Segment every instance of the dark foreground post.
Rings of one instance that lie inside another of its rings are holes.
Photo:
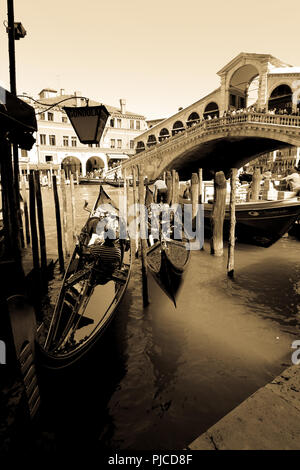
[[[148,289],[147,270],[147,253],[146,230],[145,205],[144,177],[142,165],[139,169],[139,195],[140,217],[140,226],[141,248],[142,270],[143,299],[143,304],[145,308],[149,303]]]
[[[58,195],[57,186],[56,175],[53,175],[52,183],[53,185],[53,191],[55,207],[56,216],[57,234],[57,238],[58,254],[59,260],[60,270],[63,274],[64,270],[64,258],[63,254],[62,237],[61,227],[60,208]]]
[[[214,184],[214,203],[211,218],[212,235],[211,240],[211,254],[214,254],[216,256],[223,256],[223,226],[225,214],[226,194],[226,180],[223,171],[215,173]]]
[[[261,177],[261,173],[259,168],[255,168],[252,178],[251,191],[251,201],[258,201],[259,199],[260,187]]]
[[[47,265],[46,244],[46,240],[44,224],[43,208],[41,191],[40,182],[40,174],[37,170],[34,172],[35,184],[35,188],[38,218],[39,234],[40,249],[41,271],[43,284],[46,288],[47,280]]]
[[[37,231],[36,214],[36,199],[35,194],[36,192],[35,187],[35,183],[33,171],[31,171],[29,177],[29,203],[30,215],[31,237],[32,252],[33,260],[33,267],[35,271],[35,274],[39,273],[40,267],[39,258],[38,235]]]
[[[22,193],[23,202],[24,212],[25,227],[26,239],[26,243],[27,245],[30,244],[30,237],[29,220],[28,205],[27,201],[26,182],[26,177],[24,176],[21,177]]]
[[[234,277],[234,260],[235,238],[235,232],[236,218],[235,214],[236,192],[236,188],[237,168],[232,168],[231,171],[230,182],[231,186],[230,199],[230,230],[229,234],[228,253],[227,273],[229,277]]]

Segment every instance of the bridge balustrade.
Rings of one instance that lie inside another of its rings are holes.
[[[186,134],[194,133],[201,129],[212,129],[235,124],[247,122],[252,123],[260,123],[283,126],[294,127],[300,127],[300,116],[288,115],[283,115],[264,113],[253,112],[243,112],[235,114],[229,114],[225,116],[208,120],[202,120],[196,123],[192,126],[187,125],[184,129],[178,129],[174,135],[170,136],[166,136],[166,138],[159,137],[159,142],[155,145],[160,147],[168,142],[173,141]],[[140,153],[142,149],[138,149]],[[148,147],[150,147],[148,142]]]

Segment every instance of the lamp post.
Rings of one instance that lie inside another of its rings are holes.
[[[14,23],[14,4],[13,0],[7,0],[7,7],[8,23],[7,27],[8,39],[9,61],[10,83],[10,90],[13,95],[17,96],[16,77],[15,47],[15,40],[25,36],[26,32],[21,23]],[[19,179],[19,167],[18,146],[15,142],[13,145],[13,175],[14,197],[14,203],[18,221],[18,231],[20,238],[21,245],[24,245],[24,238],[22,228],[20,208]]]

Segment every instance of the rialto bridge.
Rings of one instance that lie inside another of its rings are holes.
[[[289,145],[300,146],[300,67],[293,67],[270,55],[241,53],[218,72],[221,83],[220,87],[208,95],[184,109],[180,109],[176,114],[160,122],[135,139],[136,154],[122,165],[129,170],[134,165],[143,165],[145,174],[150,178],[154,178],[167,169],[176,169],[182,177],[188,176],[199,168],[226,171],[232,167],[239,167],[260,155]]]

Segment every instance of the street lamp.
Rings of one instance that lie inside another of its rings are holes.
[[[110,114],[104,105],[96,106],[89,106],[81,107],[63,107],[81,143],[86,144],[95,144],[99,143],[103,133],[108,117]]]

